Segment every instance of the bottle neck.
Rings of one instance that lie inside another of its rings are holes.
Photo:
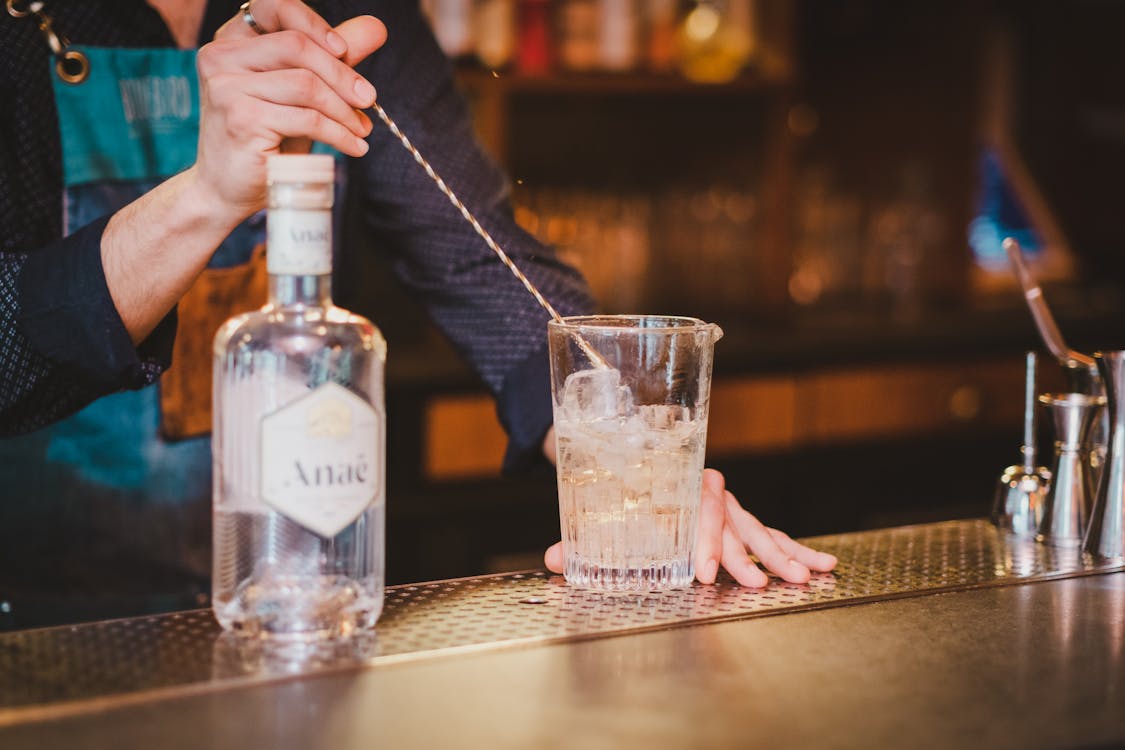
[[[327,307],[332,305],[331,291],[332,274],[308,275],[269,274],[269,301],[271,305],[283,307]]]
[[[276,307],[326,307],[331,305],[332,235],[334,184],[325,174],[314,181],[304,181],[274,179],[269,185],[269,209],[267,215],[267,270],[269,274],[270,304]]]

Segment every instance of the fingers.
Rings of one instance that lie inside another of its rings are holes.
[[[354,66],[378,49],[386,42],[387,32],[385,25],[377,19],[371,16],[358,16],[342,22],[335,30],[345,41],[347,45],[347,52],[343,59],[346,65]]]
[[[837,563],[837,558],[833,555],[812,549],[794,540],[785,532],[769,527],[768,531],[776,544],[792,558],[800,562],[812,570],[820,572],[828,572],[834,569]]]
[[[259,27],[269,33],[284,30],[300,32],[335,57],[343,57],[348,49],[347,42],[320,16],[308,6],[299,0],[253,0],[250,5],[250,13]],[[224,24],[215,35],[215,39],[246,39],[255,37],[259,34],[247,24],[240,11]]]
[[[305,107],[279,106],[275,105],[268,115],[272,131],[286,138],[310,138],[315,141],[331,146],[350,156],[357,157],[364,155],[370,147],[363,138],[355,136],[345,127],[338,122],[313,109]]]
[[[376,95],[374,87],[351,67],[386,42],[386,28],[370,15],[353,18],[333,30],[327,22],[300,0],[252,0],[250,11],[259,30],[252,29],[239,12],[219,30],[213,42],[204,46],[197,55],[201,106],[200,137],[195,169],[202,183],[219,198],[219,205],[229,206],[243,217],[263,207],[266,157],[279,152],[306,152],[314,139],[350,156],[360,157],[369,150],[363,138],[371,133],[371,119],[360,111],[373,105]]]
[[[696,577],[701,583],[708,584],[714,583],[723,553],[723,544],[724,510],[722,496],[724,481],[721,473],[707,468],[703,474],[703,482],[697,543],[694,553]]]
[[[732,527],[728,525],[723,529],[722,540],[722,563],[725,569],[743,586],[758,588],[766,586],[768,582],[768,578],[765,573],[758,568],[746,553],[746,547],[737,537]]]
[[[306,70],[290,69],[243,76],[239,88],[243,94],[274,104],[315,109],[327,118],[344,126],[356,136],[362,138],[371,132],[372,122],[367,115],[351,107],[343,101],[316,75]]]
[[[544,556],[544,563],[548,570],[554,573],[562,573],[564,568],[564,556],[563,554],[562,541],[556,543],[547,549]]]
[[[353,107],[367,108],[374,102],[376,94],[374,87],[350,67],[309,41],[307,37],[295,31],[284,31],[241,42],[226,41],[213,43],[200,50],[197,61],[201,79],[210,86],[212,78],[227,73],[248,71],[259,72],[286,69],[304,69],[316,75],[335,92],[338,97]]]
[[[370,131],[370,119],[365,115],[350,110],[369,108],[377,98],[374,87],[351,67],[380,47],[386,41],[386,27],[372,16],[362,16],[347,20],[335,30],[320,16],[299,0],[253,0],[250,10],[257,25],[268,33],[260,35],[246,23],[240,12],[219,30],[214,43],[205,46],[199,55],[200,78],[206,93],[212,93],[215,77],[224,73],[252,71],[260,73],[283,70],[308,71],[321,79],[335,95],[336,101],[300,74],[260,81],[245,92],[271,103],[310,107],[355,134],[365,137]],[[315,132],[297,134],[281,144],[282,150],[293,150],[293,145],[321,139]],[[350,155],[362,155],[368,148],[353,142],[341,144],[337,138],[327,143]],[[339,129],[305,113],[300,121],[313,120],[319,133],[327,131],[340,135]],[[308,97],[303,101],[294,101],[293,90],[302,91]],[[285,81],[280,88],[273,88],[273,83]]]
[[[728,521],[737,535],[766,568],[790,583],[804,583],[810,579],[810,571],[805,565],[792,557],[789,552],[781,547],[767,528],[758,519],[741,507],[737,500],[729,491],[724,496],[726,515]]]
[[[230,147],[241,148],[251,146],[254,152],[268,152],[277,146],[283,137],[307,137],[329,145],[350,156],[362,156],[369,148],[363,137],[370,131],[370,120],[334,97],[321,83],[312,83],[299,71],[274,71],[267,74],[221,76],[215,79],[214,90],[210,97],[212,107],[220,113],[225,138]],[[305,92],[318,87],[325,89],[309,94],[311,100],[302,100]]]

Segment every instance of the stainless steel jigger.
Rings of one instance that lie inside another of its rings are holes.
[[[1108,446],[1106,463],[1103,470],[1084,543],[1084,550],[1099,558],[1125,558],[1125,402],[1125,351],[1097,352],[1095,359],[1105,387],[1109,416]]]
[[[1093,491],[1088,460],[1087,443],[1092,426],[1100,414],[1105,402],[1104,398],[1072,393],[1064,394],[1045,394],[1038,399],[1050,409],[1055,428],[1055,457],[1052,469],[1052,481],[1037,539],[1053,546],[1076,547],[1082,545],[1088,519]]]
[[[999,528],[1021,537],[1034,538],[1038,532],[1044,511],[1051,478],[1050,472],[1044,467],[1035,467],[1036,457],[1036,378],[1037,356],[1034,351],[1028,351],[1026,357],[1025,402],[1023,444],[1021,448],[1024,463],[1007,467],[1002,474],[997,487],[991,520]]]

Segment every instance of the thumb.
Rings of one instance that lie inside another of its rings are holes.
[[[367,14],[349,19],[338,25],[335,30],[345,41],[347,45],[347,51],[344,56],[343,61],[350,66],[354,66],[378,49],[386,42],[387,32],[385,25],[379,20]]]
[[[559,573],[563,572],[564,566],[564,556],[563,554],[562,541],[556,543],[547,549],[544,556],[544,563],[548,570],[555,573]]]

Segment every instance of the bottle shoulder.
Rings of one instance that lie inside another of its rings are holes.
[[[368,319],[336,306],[314,307],[283,307],[267,305],[261,309],[233,316],[220,327],[214,339],[214,353],[219,354],[232,348],[262,349],[271,347],[281,340],[299,338],[304,342],[303,348],[316,347],[339,347],[368,350],[382,358],[386,356],[386,342],[380,330]]]

